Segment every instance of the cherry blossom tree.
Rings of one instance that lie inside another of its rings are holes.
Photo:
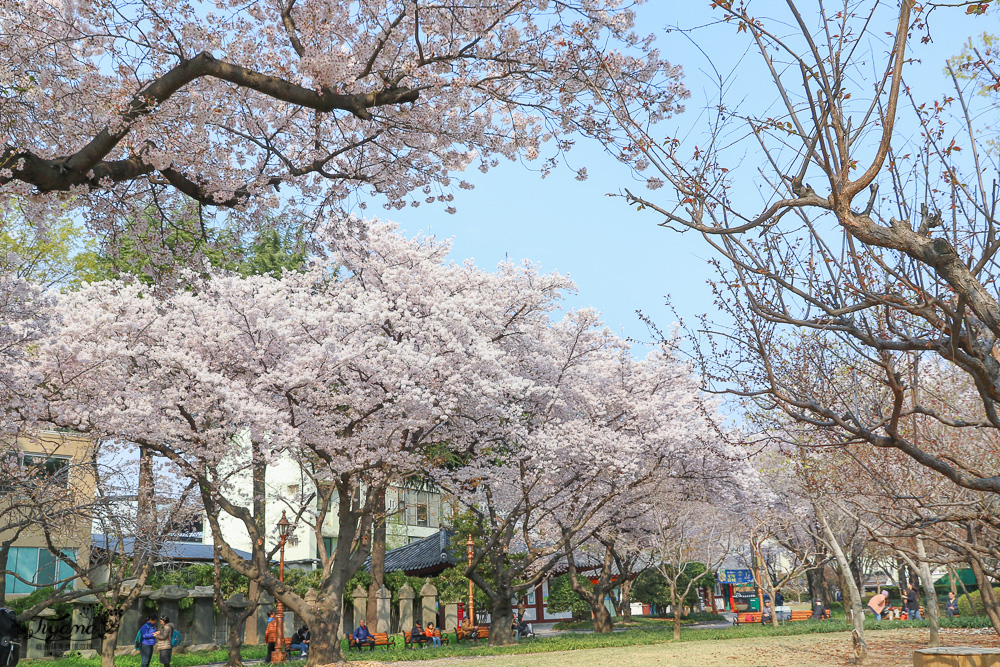
[[[533,267],[505,264],[492,274],[468,264],[444,264],[448,246],[428,238],[403,239],[392,225],[372,224],[363,238],[342,240],[308,271],[242,278],[228,274],[191,279],[191,290],[177,291],[120,282],[99,283],[59,297],[60,328],[35,351],[30,369],[48,407],[46,419],[84,431],[108,433],[128,438],[171,462],[183,477],[196,483],[220,554],[237,572],[257,581],[303,619],[313,632],[310,660],[322,665],[340,658],[338,635],[346,583],[368,556],[375,505],[391,479],[420,473],[473,449],[474,444],[496,432],[493,421],[516,421],[516,407],[505,400],[526,390],[524,380],[509,371],[501,341],[522,338],[525,318],[541,319],[569,282],[557,275],[539,275]],[[248,446],[269,462],[290,462],[304,483],[298,496],[284,499],[291,521],[314,531],[322,546],[322,527],[329,519],[337,523],[340,537],[332,553],[320,547],[323,574],[315,602],[305,600],[277,579],[268,566],[276,539],[264,529],[238,474],[252,464]],[[243,561],[226,541],[221,520],[231,516],[255,545],[251,562]]]
[[[168,0],[152,4],[129,0],[107,3],[30,1],[0,4],[0,38],[6,61],[0,75],[0,195],[20,194],[33,209],[64,201],[82,209],[95,227],[106,227],[155,203],[161,209],[179,194],[207,205],[266,212],[280,203],[325,207],[344,204],[357,192],[382,195],[391,209],[431,201],[452,202],[452,189],[470,186],[453,175],[471,166],[486,170],[503,158],[549,158],[540,169],[547,172],[579,133],[609,142],[615,106],[630,106],[664,119],[687,93],[679,84],[680,70],[665,62],[653,46],[653,37],[637,33],[633,8],[616,0],[554,2],[543,0],[462,3],[401,0],[288,0],[248,3]]]
[[[632,497],[628,492],[661,475],[679,477],[703,473],[699,460],[715,439],[691,370],[665,349],[652,350],[645,360],[634,360],[626,344],[601,326],[594,311],[574,311],[556,325],[546,325],[528,339],[516,341],[518,370],[530,383],[530,391],[518,398],[520,419],[494,438],[472,464],[443,472],[440,483],[477,517],[484,540],[466,573],[490,598],[490,644],[510,643],[511,602],[536,586],[557,566],[567,562],[575,579],[575,557],[567,556],[592,539],[601,522]],[[610,619],[601,599],[592,596],[591,605],[600,616],[594,627],[602,632],[610,629]],[[488,562],[489,579],[477,569]]]

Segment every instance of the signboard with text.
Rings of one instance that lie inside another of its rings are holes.
[[[719,571],[718,576],[718,582],[724,584],[748,584],[754,581],[752,573],[749,569],[728,569]]]

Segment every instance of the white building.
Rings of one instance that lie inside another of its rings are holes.
[[[265,524],[268,528],[268,548],[277,543],[277,525],[284,509],[289,520],[295,522],[294,517],[303,504],[311,505],[304,514],[302,524],[295,527],[285,548],[286,564],[310,569],[319,565],[319,542],[314,526],[319,505],[315,501],[305,503],[313,491],[312,484],[299,465],[288,457],[282,457],[267,466],[266,477]],[[441,493],[426,485],[408,484],[390,487],[386,499],[387,512],[391,515],[387,524],[387,548],[391,549],[436,533],[451,509]],[[226,542],[233,548],[248,551],[252,550],[251,540],[243,523],[223,512],[218,519]],[[247,465],[233,474],[232,491],[226,494],[234,502],[245,507],[251,507],[252,479]],[[320,532],[328,554],[337,545],[339,530],[335,506],[327,515]],[[202,540],[206,544],[213,544],[212,530],[206,517]]]

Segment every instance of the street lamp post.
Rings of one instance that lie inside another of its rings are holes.
[[[470,625],[475,626],[474,609],[474,593],[473,582],[470,576],[469,581],[468,604],[468,616]],[[473,563],[474,547],[473,537],[469,533],[466,545],[467,545],[468,564],[471,569]]]
[[[283,603],[279,598],[276,605],[275,618],[273,622],[277,623],[278,635],[275,650],[272,654],[271,658],[271,662],[282,662],[286,661],[284,630],[284,607]],[[280,552],[279,575],[279,581],[283,583],[284,563],[284,550],[287,539],[293,527],[288,520],[283,509],[282,516],[277,525],[278,527]]]

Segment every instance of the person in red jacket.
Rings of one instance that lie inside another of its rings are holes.
[[[279,621],[276,619],[273,611],[268,611],[268,621],[265,632],[266,652],[265,662],[270,663],[272,654],[279,639]],[[279,640],[284,640],[283,635]]]

